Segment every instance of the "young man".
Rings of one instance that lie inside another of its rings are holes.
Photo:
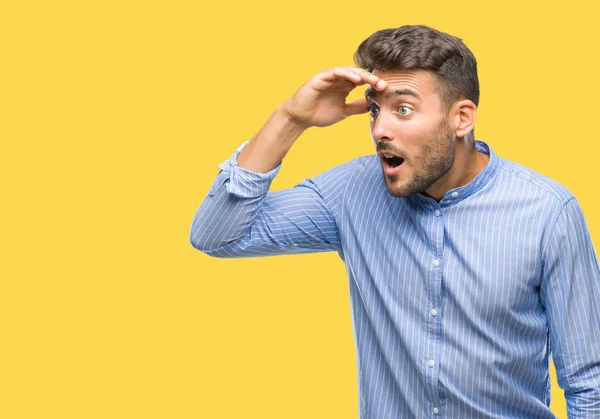
[[[449,418],[550,418],[549,359],[553,356],[560,386],[564,389],[570,418],[600,418],[600,271],[596,254],[580,207],[570,191],[536,172],[498,157],[489,145],[474,139],[474,125],[479,96],[476,59],[460,39],[424,26],[405,26],[376,32],[360,45],[355,56],[358,67],[333,68],[316,75],[276,110],[256,136],[238,148],[231,158],[220,165],[221,170],[193,219],[190,238],[194,247],[214,257],[242,257],[327,251],[337,251],[346,264],[349,279],[358,368],[360,418],[444,417]],[[282,158],[306,128],[329,126],[353,114],[371,113],[371,134],[378,154],[358,158],[305,181],[291,189],[268,193],[269,185],[280,168]],[[345,104],[349,91],[366,84],[366,98]]]

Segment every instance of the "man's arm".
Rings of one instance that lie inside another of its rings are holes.
[[[190,239],[193,246],[211,256],[220,257],[247,257],[329,251],[342,251],[335,216],[344,190],[350,178],[354,161],[335,167],[311,179],[306,179],[295,187],[285,190],[267,193],[272,180],[279,170],[280,166],[265,174],[252,172],[237,165],[236,157],[249,143],[245,143],[227,160],[220,165],[221,171],[195,214],[190,233]]]
[[[362,69],[351,67],[336,67],[317,74],[305,84],[289,99],[283,105],[279,106],[267,122],[238,157],[239,166],[255,172],[266,173],[278,166],[287,152],[305,129],[315,126],[324,127],[332,125],[350,116],[367,112],[367,101],[363,98],[347,104],[346,99],[350,92],[358,86],[368,84],[379,90],[384,90],[387,85],[385,81]]]
[[[191,227],[190,238],[192,245],[210,255],[222,257],[257,256],[271,254],[334,250],[341,251],[335,220],[323,194],[334,196],[343,188],[343,172],[349,173],[348,165],[343,165],[312,180],[306,180],[296,187],[286,191],[267,193],[272,180],[279,170],[283,157],[305,129],[314,126],[326,126],[331,125],[349,116],[367,112],[367,104],[364,98],[348,104],[346,98],[350,92],[359,85],[368,84],[379,90],[385,89],[386,83],[365,70],[349,67],[337,67],[318,74],[298,90],[292,97],[277,109],[253,139],[239,148],[231,159],[221,165],[221,169],[207,196],[196,213]]]
[[[561,206],[544,246],[543,257],[543,275],[541,287],[541,297],[547,313],[550,337],[550,347],[557,372],[558,384],[564,389],[569,418],[600,418],[600,269],[597,256],[581,208],[574,197]]]

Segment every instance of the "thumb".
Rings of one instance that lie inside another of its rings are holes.
[[[347,116],[360,114],[368,112],[368,104],[365,98],[362,98],[348,104],[346,104],[345,109]]]

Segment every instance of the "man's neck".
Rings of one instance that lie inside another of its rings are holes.
[[[447,173],[436,181],[430,188],[426,190],[426,194],[438,202],[442,199],[446,192],[450,190],[470,183],[485,167],[489,160],[489,155],[480,152],[476,149],[475,142],[460,137],[457,141],[453,165]]]

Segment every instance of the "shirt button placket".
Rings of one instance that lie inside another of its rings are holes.
[[[437,235],[436,242],[440,244],[435,248],[436,256],[441,255],[443,251],[443,224],[441,218],[442,213],[441,209],[435,209],[433,215],[441,222],[435,221],[435,230]],[[440,267],[441,263],[440,259],[434,257],[432,264],[435,269],[434,277],[436,278],[436,287],[439,287],[439,275],[441,275]],[[438,313],[438,311],[434,308],[429,311],[431,318],[432,329],[437,330],[436,324]],[[436,364],[435,359],[429,359],[427,362],[428,369],[431,371],[433,383],[436,381],[435,376],[436,376],[434,368]],[[439,413],[439,408],[433,407],[431,411],[436,417]],[[432,302],[434,307],[439,303],[433,298]],[[435,293],[439,296],[439,290]],[[435,399],[432,402],[437,403]],[[456,195],[452,194],[455,199]],[[442,240],[442,242],[438,241]],[[435,358],[435,354],[433,354]]]

